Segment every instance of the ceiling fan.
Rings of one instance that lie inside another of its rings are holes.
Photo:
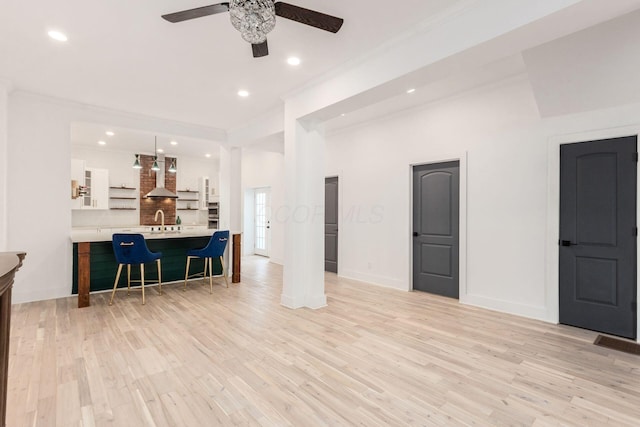
[[[343,19],[283,2],[271,0],[230,0],[230,2],[216,4],[164,15],[161,17],[170,22],[175,23],[229,11],[232,24],[241,33],[244,40],[252,44],[253,55],[255,58],[268,56],[268,48],[266,36],[275,26],[275,17],[278,16],[334,33],[339,31],[344,21]]]

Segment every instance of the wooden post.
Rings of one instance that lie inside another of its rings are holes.
[[[241,234],[233,234],[232,239],[232,262],[233,260],[232,269],[232,283],[239,283],[241,280],[241,274],[240,276],[241,268]]]
[[[80,242],[78,245],[78,289],[78,308],[82,308],[90,306],[90,242]]]

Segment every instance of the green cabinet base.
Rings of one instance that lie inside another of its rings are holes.
[[[152,252],[162,252],[162,283],[184,280],[186,264],[186,252],[190,249],[205,247],[209,241],[210,237],[194,237],[155,239],[146,240],[147,245]],[[118,266],[113,251],[111,241],[105,242],[90,242],[90,291],[112,290]],[[78,294],[78,243],[73,244],[73,277],[72,294]],[[145,281],[152,282],[157,282],[156,262],[145,264]],[[191,261],[190,274],[204,271],[204,263],[202,259],[195,259]],[[140,271],[139,266],[131,266],[131,280],[140,280]],[[222,275],[222,270],[219,259],[214,259],[214,275]],[[126,274],[122,274],[119,282],[118,287],[126,287]]]

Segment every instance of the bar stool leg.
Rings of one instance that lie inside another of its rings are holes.
[[[119,266],[117,272],[116,278],[114,283],[114,287],[112,293],[109,304],[111,306],[113,303],[113,301],[116,290],[120,276],[122,269],[123,264],[119,264]]]
[[[209,274],[210,290],[210,294],[214,293],[213,292],[213,276],[212,272],[213,268],[212,257],[210,257],[205,259],[205,262],[209,264]]]
[[[131,265],[129,264],[127,264],[127,285],[128,289],[127,292],[127,296],[131,295],[130,294],[130,283],[131,269]]]
[[[206,280],[207,274],[208,262],[207,258],[203,258],[204,266],[203,276],[203,280]]]
[[[189,271],[190,264],[191,258],[189,255],[187,258],[186,270],[185,273],[185,278],[183,291],[186,291],[187,282]]]
[[[223,275],[225,280],[226,286],[228,289],[229,285],[226,271],[223,257],[221,255],[220,260],[222,268]]]
[[[159,294],[162,295],[162,288],[161,269],[161,261],[159,258],[157,261],[158,276],[159,288]]]
[[[144,264],[140,264],[141,283],[142,295],[142,305],[145,305],[145,298],[144,279],[145,275],[144,274]]]

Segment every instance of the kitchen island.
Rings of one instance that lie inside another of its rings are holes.
[[[202,228],[182,228],[178,231],[177,227],[173,225],[174,229],[164,232],[156,231],[152,232],[147,228],[132,228],[116,229],[110,228],[73,230],[71,237],[73,244],[73,275],[72,294],[78,294],[78,307],[84,307],[89,306],[89,292],[112,290],[118,266],[113,251],[111,241],[113,233],[119,232],[130,233],[140,233],[144,235],[149,249],[154,252],[162,252],[162,278],[164,283],[184,280],[186,264],[186,250],[205,247],[211,236],[217,230]],[[145,266],[146,274],[145,280],[151,282],[157,281],[155,262]],[[204,263],[202,259],[194,259],[191,263],[191,271],[195,272],[204,270]],[[214,259],[213,274],[218,275],[222,274],[222,269],[219,260]],[[131,272],[132,280],[139,280],[140,276],[139,268],[132,267]],[[126,275],[122,276],[117,287],[126,287]]]

